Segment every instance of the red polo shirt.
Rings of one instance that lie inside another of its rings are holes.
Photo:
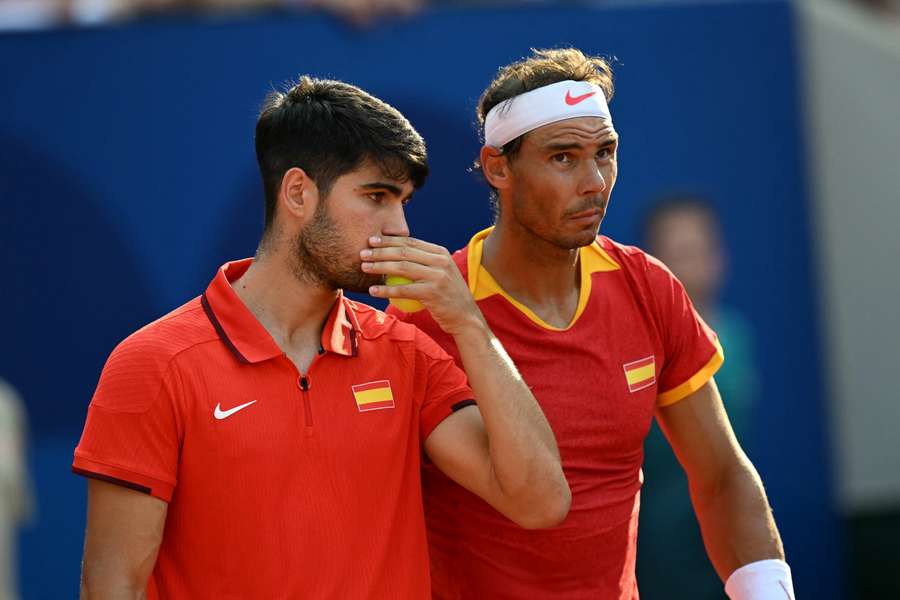
[[[148,588],[149,598],[262,598],[419,599],[431,597],[420,482],[422,443],[439,422],[473,397],[463,373],[443,350],[418,330],[372,308],[339,296],[323,330],[320,353],[302,375],[233,291],[230,284],[249,268],[250,259],[224,265],[204,294],[130,336],[113,351],[101,376],[73,462],[73,471],[143,491],[169,503],[163,539]]]
[[[724,360],[716,336],[697,315],[682,286],[665,266],[636,248],[620,245],[603,236],[580,250],[580,295],[573,321],[565,328],[552,327],[506,292],[481,264],[483,242],[490,230],[475,235],[467,247],[453,255],[485,317],[532,390],[556,436],[565,473],[572,492],[571,512],[560,526],[542,530],[523,530],[480,499],[430,467],[425,469],[423,480],[435,599],[446,600],[638,600],[638,591],[634,576],[643,444],[656,408],[678,402],[706,384]],[[426,310],[400,316],[428,333],[451,354],[458,353],[454,341],[439,328]]]

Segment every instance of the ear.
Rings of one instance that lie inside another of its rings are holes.
[[[510,174],[508,158],[502,154],[501,150],[493,146],[485,145],[480,152],[480,159],[483,175],[491,186],[497,189],[504,189],[509,187],[510,183]]]
[[[318,188],[313,180],[300,167],[293,167],[285,171],[278,194],[278,202],[280,210],[292,221],[306,221],[314,214],[319,198]]]

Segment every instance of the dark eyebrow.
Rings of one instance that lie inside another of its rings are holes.
[[[583,148],[583,145],[579,143],[553,143],[545,145],[545,150],[556,151],[562,151],[574,149],[579,149]]]
[[[359,187],[366,190],[385,190],[397,196],[402,195],[402,189],[398,186],[392,183],[376,181],[376,182],[361,184]]]
[[[563,151],[575,149],[582,149],[586,145],[576,142],[569,143],[551,143],[544,146],[545,150],[556,151]],[[598,145],[602,148],[615,144],[618,140],[618,136],[612,136]]]

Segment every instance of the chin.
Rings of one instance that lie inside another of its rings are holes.
[[[596,226],[591,228],[588,232],[590,236],[591,241],[592,241],[599,235],[602,223],[602,217],[601,220]]]
[[[361,279],[345,280],[340,287],[346,291],[364,294],[368,294],[370,287],[374,285],[380,285],[384,283],[383,278],[379,277],[380,278],[366,279]]]
[[[573,236],[572,237],[572,249],[588,246],[594,242],[599,232],[599,225],[597,227],[585,230]]]
[[[595,236],[590,235],[590,232],[586,232],[580,235],[571,235],[560,237],[550,242],[557,247],[564,250],[576,250],[582,247],[588,246],[594,241]]]
[[[596,232],[586,236],[582,239],[581,239],[577,245],[578,248],[583,247],[589,246],[595,241],[596,237]]]
[[[360,266],[358,269],[349,269],[345,271],[331,274],[330,282],[333,287],[342,289],[349,292],[361,293],[366,294],[371,286],[384,284],[385,275],[367,273],[362,271]]]

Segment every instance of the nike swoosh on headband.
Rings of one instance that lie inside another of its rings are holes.
[[[567,105],[572,106],[576,105],[586,99],[596,94],[596,92],[591,92],[581,95],[574,97],[571,96],[569,91],[566,91],[565,101]]]

